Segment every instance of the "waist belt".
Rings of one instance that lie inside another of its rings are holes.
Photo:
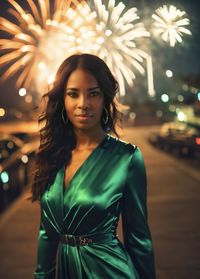
[[[116,238],[116,236],[111,233],[104,233],[100,234],[96,234],[85,236],[87,235],[76,236],[68,234],[60,234],[60,241],[65,244],[67,244],[73,246],[82,246],[87,245],[93,243],[101,243],[105,242],[110,241]]]

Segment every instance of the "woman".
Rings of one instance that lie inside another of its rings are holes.
[[[147,221],[146,192],[146,174],[142,154],[137,146],[122,141],[110,135],[107,131],[115,131],[117,111],[114,101],[115,96],[118,90],[118,84],[106,64],[99,58],[93,55],[83,54],[81,55],[74,55],[66,59],[59,68],[53,88],[46,96],[48,98],[46,110],[40,117],[39,121],[45,124],[41,130],[41,142],[36,162],[37,168],[34,183],[32,189],[32,201],[40,200],[41,209],[41,220],[38,241],[38,261],[35,273],[35,278],[55,279],[57,266],[57,279],[154,279],[155,275],[152,243]],[[117,226],[120,212],[122,216],[124,244],[119,241],[116,235]]]

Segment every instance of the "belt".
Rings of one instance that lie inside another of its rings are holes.
[[[89,236],[84,235],[78,236],[67,234],[60,234],[60,241],[65,244],[67,244],[71,246],[82,246],[94,243],[101,243],[105,242],[110,241],[116,238],[118,236],[113,235],[113,233],[98,233],[100,234],[87,235]]]

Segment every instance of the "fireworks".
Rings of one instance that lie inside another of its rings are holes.
[[[125,79],[131,87],[135,77],[134,68],[138,71],[143,74],[145,71],[142,64],[145,57],[145,52],[136,47],[136,39],[138,39],[149,36],[142,23],[138,22],[137,8],[132,8],[125,11],[125,5],[122,3],[115,5],[115,0],[109,0],[106,7],[101,0],[94,0],[91,6],[84,1],[70,0],[56,0],[53,8],[48,0],[44,1],[40,0],[35,1],[26,0],[31,10],[28,12],[14,0],[8,0],[12,7],[8,12],[17,19],[17,23],[10,21],[5,18],[0,18],[0,29],[6,32],[11,36],[11,39],[0,39],[0,49],[3,54],[0,60],[0,66],[9,66],[1,78],[5,79],[20,71],[20,75],[17,81],[17,87],[23,87],[27,88],[33,85],[41,88],[45,81],[49,83],[53,81],[55,73],[60,63],[68,56],[74,53],[78,53],[85,52],[95,54],[102,58],[109,66],[118,80],[120,85],[122,95],[125,95]]]
[[[121,2],[117,5],[115,5],[115,0],[109,0],[107,6],[104,5],[101,0],[93,0],[93,6],[89,6],[85,3],[84,5],[78,5],[76,10],[79,10],[79,17],[76,13],[73,13],[71,18],[73,23],[74,34],[72,38],[72,43],[69,49],[69,53],[78,52],[86,52],[94,54],[102,58],[107,63],[119,82],[121,95],[125,95],[125,79],[130,86],[133,86],[133,81],[135,77],[134,68],[138,70],[142,74],[146,73],[142,65],[144,57],[144,51],[137,48],[135,40],[141,38],[149,36],[149,34],[145,29],[142,23],[135,23],[139,18],[137,14],[137,9],[133,8],[125,11],[125,5]],[[70,9],[66,14],[66,18],[69,18]],[[84,14],[84,20],[80,16]]]
[[[189,19],[185,17],[186,13],[183,11],[181,11],[175,7],[176,6],[170,5],[168,8],[165,4],[163,7],[158,8],[152,16],[155,21],[154,24],[154,31],[155,35],[161,35],[161,37],[165,42],[169,42],[170,46],[174,47],[177,42],[181,43],[183,34],[191,35],[191,31],[184,26],[189,26],[190,22]]]
[[[6,32],[11,36],[11,39],[0,39],[0,49],[3,54],[0,60],[0,66],[9,65],[8,69],[4,73],[0,79],[5,79],[10,77],[19,71],[21,73],[17,81],[17,88],[22,86],[27,88],[34,84],[36,90],[39,85],[42,92],[42,86],[46,87],[44,81],[51,82],[58,66],[66,56],[68,45],[66,37],[72,33],[73,31],[68,24],[67,19],[63,20],[64,16],[63,12],[68,10],[72,4],[79,4],[79,1],[74,0],[70,1],[62,0],[57,0],[52,8],[49,1],[49,0],[44,1],[38,0],[37,1],[27,0],[30,10],[28,12],[14,0],[8,0],[12,7],[9,9],[9,13],[16,18],[15,23],[4,18],[0,18],[0,29]]]
[[[108,65],[115,75],[119,83],[121,91],[121,95],[125,95],[125,79],[130,86],[133,86],[133,81],[135,77],[134,68],[143,75],[145,71],[142,65],[143,59],[143,51],[136,47],[136,39],[143,38],[149,36],[149,34],[145,29],[142,23],[138,22],[137,8],[132,8],[124,12],[125,6],[122,2],[115,6],[115,0],[109,0],[107,7],[103,4],[101,0],[94,0],[94,10],[96,14],[95,20],[96,20],[95,30],[94,31],[96,35],[93,44],[95,46],[93,52],[107,62]]]
[[[116,4],[115,0],[108,0],[105,5],[102,0],[93,0],[89,1],[81,0],[55,0],[53,5],[50,0],[27,0],[28,11],[18,4],[16,0],[8,0],[11,6],[8,11],[15,19],[11,21],[0,16],[0,30],[4,31],[10,38],[0,39],[0,51],[2,55],[0,58],[0,67],[7,67],[0,79],[6,79],[18,72],[20,73],[17,80],[17,87],[34,88],[34,90],[44,92],[53,81],[57,68],[66,57],[76,53],[89,53],[97,55],[103,59],[108,65],[119,82],[121,95],[125,95],[125,83],[132,87],[135,76],[135,70],[142,74],[145,74],[144,61],[146,62],[146,69],[148,81],[149,94],[153,96],[155,93],[153,83],[153,66],[151,56],[143,50],[138,45],[141,39],[144,44],[144,38],[151,36],[140,21],[135,7],[126,10],[125,5],[121,2]],[[184,34],[191,35],[191,31],[185,27],[189,25],[189,19],[185,17],[185,12],[180,10],[173,6],[169,6],[164,5],[155,11],[152,16],[154,20],[154,34],[159,36],[173,48],[177,42],[182,42],[182,37]]]

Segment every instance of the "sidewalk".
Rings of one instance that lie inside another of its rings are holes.
[[[29,201],[26,200],[29,192],[25,192],[3,215],[0,220],[0,278],[3,279],[33,279],[33,274],[35,266],[35,262],[37,250],[36,242],[38,230],[39,218],[39,207],[37,203],[33,204]]]
[[[156,259],[157,279],[200,279],[200,224],[199,220],[200,204],[200,176],[199,172],[185,165],[178,159],[172,157],[155,149],[146,142],[145,137],[147,130],[146,128],[136,128],[126,130],[126,139],[139,146],[144,156],[148,177],[148,192],[149,222],[153,239]],[[39,222],[39,207],[37,203],[32,203],[26,200],[28,193],[26,192],[18,199],[0,219],[0,279],[33,279],[33,274],[35,266],[37,249],[37,238]]]

